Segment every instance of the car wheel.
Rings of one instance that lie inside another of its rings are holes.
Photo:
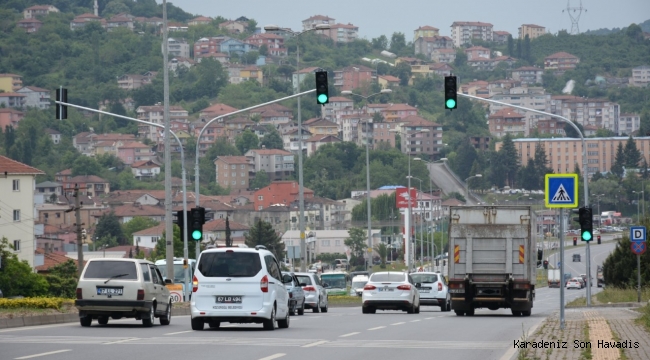
[[[99,316],[97,320],[100,325],[104,325],[108,324],[109,319],[108,316]]]
[[[281,328],[289,328],[290,322],[290,316],[288,312],[286,313],[285,319],[276,321],[278,322],[278,327]]]
[[[305,307],[305,302],[304,299],[302,305],[300,309],[298,309],[298,315],[304,315]]]
[[[153,326],[155,319],[155,307],[152,303],[152,305],[149,312],[149,318],[143,318],[142,320],[143,326],[148,327],[149,327]]]
[[[372,307],[374,308],[369,308],[368,311],[369,314],[375,314],[376,312],[376,308]]]
[[[455,314],[458,316],[464,316],[465,313],[462,311],[458,310],[454,310]]]
[[[326,298],[326,302],[325,306],[320,308],[323,313],[327,313],[328,311],[328,298]]]
[[[409,314],[413,314],[415,311],[415,305],[414,300],[410,307],[408,307],[407,312]]]
[[[270,319],[266,320],[263,321],[263,328],[266,330],[275,330],[275,321],[276,323],[275,314],[275,307],[273,307],[272,310]]]
[[[519,316],[521,316],[522,312],[518,311],[512,310],[512,315],[516,317]]]
[[[418,305],[414,312],[415,314],[419,314],[420,312],[420,304],[418,304]]]
[[[296,311],[296,306],[298,305],[294,303],[294,304],[289,307],[289,314],[291,315],[295,315]]]
[[[320,306],[321,300],[319,299],[318,303],[316,305],[313,309],[313,313],[319,313],[320,311]]]
[[[449,295],[447,298],[446,307],[443,311],[449,312],[450,310],[451,312],[451,301],[449,297]]]
[[[165,313],[164,317],[161,317],[160,320],[160,324],[163,325],[169,325],[171,321],[172,311],[172,305],[171,300],[168,304],[166,313]]]
[[[204,323],[205,325],[204,319],[200,318],[191,318],[191,326],[192,330],[203,330],[204,328]]]
[[[84,317],[80,317],[80,325],[83,327],[90,327],[92,323],[92,317],[90,316],[86,316]]]
[[[214,329],[219,328],[220,326],[220,322],[218,321],[212,320],[208,322],[208,324],[209,328]]]

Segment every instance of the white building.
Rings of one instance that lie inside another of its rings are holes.
[[[183,39],[177,39],[169,37],[168,40],[168,53],[170,57],[175,57],[190,58],[190,45]]]
[[[161,222],[160,224],[150,228],[135,232],[132,234],[133,238],[133,245],[136,245],[142,248],[147,248],[154,249],[158,241],[162,239],[162,236],[165,229],[165,223]]]
[[[478,39],[489,42],[493,41],[493,25],[489,23],[456,21],[451,26],[451,37],[454,43],[455,47],[460,47],[465,44],[471,44],[473,39]]]
[[[546,112],[551,112],[551,95],[545,92],[545,89],[540,87],[515,87],[505,90],[501,93],[494,94],[491,98],[493,100]],[[536,128],[538,120],[548,118],[546,116],[530,112],[517,111],[525,117],[525,135],[528,136],[531,128]],[[490,115],[494,114],[505,108],[512,109],[503,105],[495,104],[490,104]]]
[[[636,131],[640,129],[640,115],[636,114],[620,114],[618,121],[616,124],[616,131],[615,131],[617,135],[622,136],[629,135]],[[649,134],[639,134],[636,136],[646,136]]]
[[[49,90],[36,87],[32,86],[26,86],[16,91],[20,94],[26,95],[25,104],[23,104],[27,107],[31,107],[41,109],[48,109],[50,106],[50,92]]]
[[[34,220],[36,216],[34,206],[35,176],[44,174],[45,172],[0,155],[0,238],[5,237],[13,249],[19,260],[26,260],[32,268],[42,264],[35,264],[35,258],[36,240],[34,232]]]
[[[312,230],[306,232],[306,237],[307,247],[309,254],[309,259],[314,258],[320,254],[329,253],[334,253],[349,254],[349,249],[344,243],[349,236],[349,230]],[[290,230],[283,233],[282,240],[285,245],[285,250],[289,251],[289,247],[295,246],[300,247],[300,230]],[[381,240],[381,231],[378,229],[371,229],[372,236],[373,250],[375,245],[379,244]],[[377,255],[374,251],[372,255]]]

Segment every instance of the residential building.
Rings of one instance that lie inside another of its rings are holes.
[[[25,9],[23,12],[24,19],[30,19],[38,17],[45,16],[52,12],[59,12],[59,9],[52,5],[35,5]]]
[[[190,58],[190,46],[185,39],[174,38],[170,37],[168,40],[168,53],[170,57],[175,57]],[[161,48],[162,50],[162,45]]]
[[[505,31],[493,31],[493,41],[499,44],[505,44],[508,42],[508,38],[512,35],[509,32]]]
[[[566,118],[576,122],[583,126],[590,125],[616,132],[617,132],[616,126],[619,122],[620,112],[620,108],[619,104],[612,102],[607,99],[582,98],[582,97],[573,96],[564,98],[561,102],[561,109],[559,114]]]
[[[443,49],[453,49],[454,47],[453,41],[450,37],[444,36],[440,36],[437,35],[429,37],[420,37],[415,40],[414,45],[415,55],[422,54],[428,59],[432,59],[434,50]]]
[[[320,69],[319,67],[307,67],[294,72],[293,71],[292,78],[292,85],[295,94],[298,90],[298,83],[302,84],[306,78],[314,79],[314,75],[316,71]]]
[[[338,130],[338,125],[335,123],[325,119],[320,119],[320,120],[313,122],[309,124],[304,124],[308,130],[312,135],[330,135],[337,136],[339,131]]]
[[[510,104],[546,112],[550,112],[551,95],[547,93],[544,88],[538,87],[529,87],[524,86],[520,87],[514,87],[492,95],[490,99]],[[537,127],[537,123],[539,119],[547,118],[547,116],[531,112],[520,112],[524,115],[526,128],[524,134],[528,136],[531,128]],[[504,105],[496,104],[490,104],[490,113],[493,114],[503,109],[512,109]]]
[[[418,115],[418,108],[402,103],[397,104],[390,104],[386,107],[381,110],[382,117],[384,118],[384,122],[396,122],[409,116]],[[372,112],[368,110],[368,114]]]
[[[258,66],[254,65],[244,66],[240,71],[240,75],[241,81],[253,80],[258,82],[260,84],[264,83],[263,71]]]
[[[160,173],[161,166],[153,161],[151,160],[142,160],[134,162],[130,165],[133,176],[138,180],[153,179]]]
[[[219,43],[219,51],[217,52],[224,53],[230,55],[234,54],[238,55],[242,55],[252,50],[257,49],[256,47],[243,41],[237,39],[231,38],[227,38]]]
[[[212,22],[212,18],[203,16],[198,16],[188,21],[188,26],[207,25],[208,25]]]
[[[410,115],[401,120],[401,128],[402,138],[401,147],[402,152],[414,156],[418,156],[425,159],[434,160],[438,158],[443,147],[442,138],[442,125],[433,122],[416,115]],[[429,130],[426,132],[416,133],[423,130]]]
[[[421,26],[414,30],[414,35],[413,40],[414,44],[419,38],[439,36],[439,29],[431,26],[425,25],[427,26]],[[417,55],[417,50],[416,53]]]
[[[176,72],[178,69],[182,67],[188,70],[189,69],[197,63],[195,61],[189,58],[179,57],[175,57],[169,60],[168,69],[171,71]]]
[[[373,122],[373,127],[372,139],[373,143],[373,148],[378,148],[383,143],[388,143],[392,149],[396,146],[395,138],[396,140],[396,133],[391,131],[391,129],[397,129],[399,124],[400,123]]]
[[[34,192],[35,196],[42,196],[44,202],[53,195],[58,196],[63,194],[62,188],[63,189],[62,183],[58,182],[49,181],[45,181],[35,185],[35,190]],[[35,199],[35,203],[39,203],[36,201]]]
[[[442,48],[440,49],[436,49],[432,51],[431,56],[431,60],[437,63],[445,63],[447,64],[454,63],[456,58],[456,49]]]
[[[197,60],[201,57],[205,57],[214,54],[221,53],[220,48],[220,43],[229,38],[225,36],[219,36],[217,37],[206,37],[198,39],[193,45],[193,49],[194,59]]]
[[[116,143],[112,141],[100,141],[93,144],[93,146],[91,156],[95,156],[104,155],[108,154],[109,155],[117,156],[117,150]]]
[[[317,25],[324,24],[331,25],[335,24],[335,19],[327,16],[317,15],[313,16],[311,16],[311,17],[302,21],[303,31],[314,29],[315,29]],[[322,33],[322,30],[318,30],[317,33]]]
[[[301,149],[300,142],[302,139],[302,150],[304,153],[307,148],[306,140],[312,137],[312,133],[303,128],[300,132],[296,125],[296,127],[290,129],[282,134],[283,144],[283,149],[292,153],[296,154]]]
[[[534,159],[536,146],[541,146],[545,151],[549,166],[556,173],[572,173],[577,163],[582,171],[583,153],[581,138],[522,138],[513,140],[519,156],[518,160],[519,164],[526,164],[529,158]],[[619,144],[625,145],[630,137],[605,137],[601,138],[585,138],[588,172],[589,177],[598,172],[609,172],[615,161],[617,149]],[[646,162],[650,163],[650,137],[633,137],[634,142],[642,157]],[[497,151],[501,148],[502,143],[498,143],[495,147]]]
[[[579,58],[571,54],[564,52],[559,52],[548,56],[544,58],[544,70],[551,70],[557,73],[563,73],[568,70],[573,70],[579,62]]]
[[[543,84],[542,76],[545,70],[537,67],[525,66],[512,70],[512,79],[520,82],[525,85],[530,85]]]
[[[632,76],[628,79],[631,86],[643,87],[647,87],[650,82],[650,65],[644,65],[642,66],[636,67],[632,69]]]
[[[22,88],[23,86],[22,76],[14,74],[8,73],[0,73],[0,90],[6,93],[10,93],[18,90]]]
[[[307,157],[311,156],[323,145],[331,143],[337,143],[342,141],[336,135],[329,135],[321,134],[319,135],[314,135],[305,141],[307,149]]]
[[[221,246],[225,246],[226,232],[226,219],[215,219],[208,221],[203,225],[204,237],[202,241],[205,243],[211,243],[213,242]],[[250,230],[250,226],[237,222],[232,219],[228,219],[228,228],[230,232],[230,237],[233,241],[233,244],[240,243],[244,243],[245,236]]]
[[[358,33],[359,29],[358,26],[353,25],[349,23],[347,24],[336,23],[331,25],[330,29],[322,31],[324,35],[330,38],[335,44],[340,43],[349,43],[354,41],[358,39]]]
[[[496,137],[502,137],[508,134],[515,137],[519,136],[523,136],[527,134],[528,130],[525,119],[525,116],[518,113],[510,108],[504,108],[495,112],[488,117],[488,125],[490,133],[491,134]]]
[[[225,189],[236,190],[245,190],[249,189],[251,177],[254,177],[255,171],[254,166],[246,156],[218,156],[214,161],[216,177],[216,183]]]
[[[139,88],[145,85],[151,84],[152,80],[156,77],[157,73],[155,72],[147,72],[143,75],[135,74],[125,74],[117,78],[118,87],[125,90],[134,90]]]
[[[491,138],[487,136],[470,136],[469,139],[470,143],[476,150],[481,151],[485,151],[489,150],[489,149]]]
[[[451,37],[453,40],[455,47],[460,47],[465,44],[471,44],[473,39],[479,39],[483,41],[493,41],[493,25],[489,23],[477,22],[454,21],[451,26]]]
[[[550,118],[546,119],[539,119],[537,122],[537,129],[540,134],[556,134],[562,137],[566,135],[564,129],[566,124],[565,122],[555,118]]]
[[[133,164],[137,162],[155,160],[155,153],[151,150],[151,146],[135,141],[133,142],[129,142],[122,145],[116,147],[117,153],[116,157],[120,158],[125,165],[129,165]]]
[[[85,13],[75,17],[70,23],[70,29],[74,31],[75,30],[83,28],[87,23],[95,21],[99,23],[102,27],[106,28],[106,20],[105,20],[98,16],[90,13]]]
[[[11,126],[15,129],[18,127],[19,123],[24,117],[24,113],[15,109],[11,108],[0,108],[0,131],[5,132],[7,126]]]
[[[5,107],[18,108],[22,108],[26,106],[27,95],[19,93],[9,92],[3,92],[5,93],[0,92],[0,106],[4,105]]]
[[[29,18],[31,19],[24,19],[20,20],[17,22],[17,26],[25,30],[25,32],[30,33],[34,33],[38,31],[42,26],[43,23],[37,19],[33,18]]]
[[[490,59],[491,57],[491,50],[487,48],[480,46],[473,46],[464,50],[467,56],[468,61]]]
[[[288,55],[288,51],[284,44],[284,38],[278,35],[273,34],[269,33],[257,33],[248,37],[244,41],[258,49],[262,47],[262,46],[266,46],[268,51],[268,55],[272,56],[285,57]]]
[[[55,181],[60,182],[69,181],[72,177],[72,173],[71,169],[66,169],[61,171],[60,171],[55,174]]]
[[[523,40],[527,35],[530,40],[534,39],[547,33],[545,27],[533,24],[522,24],[518,29],[518,35],[519,39]]]
[[[0,155],[0,186],[2,197],[0,204],[0,234],[0,238],[6,237],[13,250],[9,249],[17,255],[18,259],[27,261],[32,268],[36,267],[34,253],[36,240],[34,231],[34,200],[35,176],[46,174],[40,170]]]
[[[243,33],[245,32],[248,25],[246,22],[236,21],[226,21],[224,22],[223,22],[218,25],[220,29],[225,29],[232,33],[237,33],[235,34]]]
[[[245,117],[239,116],[241,117],[230,118],[224,120],[225,129],[227,138],[229,139],[232,144],[234,144],[236,137],[242,133],[247,129],[255,125],[255,122]]]
[[[134,25],[133,18],[131,15],[126,16],[123,14],[119,14],[107,20],[106,21],[106,30],[110,32],[118,28],[125,28],[131,31],[135,30],[134,29]]]
[[[156,245],[159,240],[163,239],[163,233],[165,230],[165,223],[161,221],[161,223],[152,227],[132,233],[133,239],[133,244],[141,248],[155,249]]]
[[[271,181],[284,180],[290,177],[294,174],[294,155],[289,151],[278,149],[266,149],[252,149],[245,153],[245,157],[248,158],[248,162],[253,164],[255,173],[264,170]]]
[[[200,111],[199,116],[202,122],[207,122],[212,119],[218,117],[225,117],[226,115],[238,110],[238,109],[221,103],[217,103],[210,106]]]
[[[381,88],[383,89],[387,89],[391,88],[398,87],[400,83],[400,79],[394,76],[390,75],[380,75],[376,78],[378,78],[378,82]],[[332,99],[330,99],[331,103]]]
[[[267,110],[259,113],[259,120],[258,125],[263,127],[265,125],[270,125],[275,126],[288,123],[292,121],[292,114],[287,115],[286,113],[273,110]]]
[[[74,211],[69,211],[74,204],[58,203],[41,203],[35,205],[32,211],[35,212],[36,217],[36,221],[47,226],[54,226],[64,228],[68,226],[72,226],[77,223],[76,219],[76,215]],[[84,202],[80,209],[80,215],[81,223],[84,224],[84,228],[89,229],[94,228],[94,215],[99,214],[107,209],[106,205],[94,203],[93,201],[84,201]],[[74,237],[76,241],[76,234]]]
[[[93,215],[95,219],[94,224],[97,224],[102,215],[113,212],[118,219],[120,223],[124,224],[136,217],[146,217],[159,222],[164,222],[165,216],[165,211],[164,207],[146,205],[134,204],[132,205],[124,205],[105,210],[100,213]]]
[[[161,125],[164,125],[164,120],[163,116],[164,112],[164,105],[156,105],[152,106],[141,106],[136,109],[137,119]],[[161,128],[153,125],[139,124],[138,127],[138,136],[142,138],[147,138],[156,143],[160,142],[163,138],[164,130]],[[169,107],[170,122],[187,123],[189,112],[180,106],[173,105]]]
[[[375,82],[377,77],[376,70],[362,65],[355,65],[353,66],[349,66],[339,70],[334,71],[334,85],[341,91],[350,90],[350,91],[367,86]]]
[[[299,184],[295,181],[275,181],[265,187],[254,192],[254,209],[258,211],[269,207],[276,204],[288,206],[294,201],[298,200],[299,192]],[[303,196],[305,200],[313,197],[314,193],[313,190],[303,187]]]
[[[66,195],[73,195],[76,184],[79,188],[79,194],[92,197],[95,196],[99,196],[110,192],[110,183],[109,181],[94,175],[79,175],[63,181],[63,190]]]
[[[615,127],[616,128],[615,133],[620,136],[630,135],[639,130],[640,126],[640,115],[636,114],[624,114],[626,113],[620,115]],[[646,136],[650,135],[650,134],[638,134],[638,136]]]
[[[226,129],[223,123],[214,122],[207,127],[206,127],[201,136],[201,138],[197,140],[197,145],[199,149],[200,156],[204,156],[208,149],[220,138],[227,138]],[[194,128],[194,137],[198,137],[199,133],[204,125],[203,123],[199,123],[200,126]]]
[[[319,230],[310,230],[307,235],[307,254],[310,259],[314,259],[321,254],[346,254],[345,240],[350,237],[349,230]],[[286,248],[294,246],[300,246],[301,242],[300,234],[300,230],[289,230],[282,235],[282,240]],[[381,242],[381,233],[380,229],[371,229],[372,249]],[[375,251],[372,256],[377,255]]]
[[[32,86],[25,86],[15,92],[20,94],[24,94],[26,96],[24,106],[29,107],[41,109],[49,109],[50,105],[50,90],[45,89]]]

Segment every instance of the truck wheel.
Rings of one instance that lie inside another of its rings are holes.
[[[464,312],[459,310],[454,310],[455,314],[458,316],[464,316]]]
[[[521,315],[526,317],[530,316],[532,311],[530,310],[526,310],[528,311],[523,311],[522,310]]]
[[[472,306],[472,308],[469,308],[471,309],[467,311],[466,314],[468,316],[474,316],[475,312],[475,310]]]
[[[519,311],[512,310],[512,315],[516,317],[517,316],[521,316],[521,312]]]

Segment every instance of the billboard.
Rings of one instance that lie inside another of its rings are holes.
[[[402,188],[396,188],[396,208],[408,208],[408,202],[410,198],[411,203],[411,207],[413,208],[417,207],[417,188],[410,188],[410,197],[406,187]]]

